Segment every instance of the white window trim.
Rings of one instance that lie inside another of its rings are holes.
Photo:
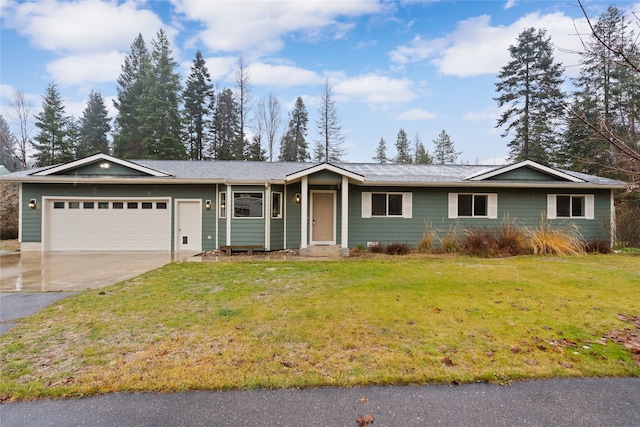
[[[401,218],[412,219],[412,192],[388,192],[380,191],[378,192],[362,192],[361,215],[362,218]],[[372,194],[385,194],[387,197],[387,211],[386,215],[372,215]],[[402,195],[402,215],[388,215],[388,194]]]
[[[582,219],[593,220],[595,217],[595,199],[594,194],[547,194],[547,219]],[[571,209],[571,201],[570,203],[569,216],[565,217],[557,217],[557,196],[580,197],[585,197],[585,216],[572,216]]]
[[[463,193],[448,193],[448,219],[466,218],[471,219],[475,218],[482,219],[497,219],[498,215],[498,197],[497,193]],[[458,195],[472,195],[472,202],[474,204],[475,196],[487,196],[487,215],[483,216],[479,216],[473,215],[473,204],[472,206],[472,216],[458,216]]]
[[[232,212],[233,212],[232,217],[235,220],[255,220],[264,219],[265,215],[265,193],[262,191],[232,191],[232,203],[233,201]],[[262,195],[262,203],[261,216],[251,216],[247,217],[241,216],[239,217],[235,215],[235,193],[256,193]],[[228,200],[227,205],[228,207]]]
[[[282,219],[283,217],[283,193],[278,191],[273,191],[275,192],[271,192],[271,197],[270,195],[271,203],[271,219]],[[273,198],[275,194],[279,194],[279,200],[278,215],[274,216],[273,213]]]

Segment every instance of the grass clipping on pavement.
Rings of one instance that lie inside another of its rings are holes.
[[[456,256],[387,257],[310,262],[274,261],[176,263],[101,290],[88,291],[64,300],[26,319],[0,338],[0,400],[87,395],[121,391],[175,391],[209,389],[230,389],[439,383],[489,381],[504,384],[520,379],[590,376],[640,376],[640,366],[632,351],[606,336],[629,327],[623,318],[640,314],[640,257],[617,255],[594,255],[562,258],[529,256],[504,259],[484,259]]]

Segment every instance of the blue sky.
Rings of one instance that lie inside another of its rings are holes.
[[[393,156],[397,132],[402,127],[413,141],[417,135],[429,151],[433,151],[433,141],[443,129],[450,135],[464,163],[505,163],[508,142],[494,126],[500,113],[493,98],[497,72],[509,61],[508,48],[525,27],[546,28],[557,50],[556,59],[565,65],[567,77],[576,76],[580,41],[578,33],[587,34],[584,17],[574,0],[546,1],[399,1],[351,0],[307,1],[103,0],[70,1],[54,0],[18,1],[2,0],[0,44],[0,105],[3,117],[11,122],[9,105],[16,90],[24,91],[37,114],[47,84],[55,81],[63,97],[67,113],[80,117],[90,90],[101,92],[112,115],[116,115],[113,105],[120,68],[136,35],[140,32],[149,45],[161,27],[168,33],[181,76],[187,75],[196,50],[202,51],[215,84],[220,88],[233,87],[233,71],[241,55],[248,65],[254,104],[273,93],[282,105],[283,126],[297,96],[302,96],[310,116],[308,141],[315,142],[318,101],[326,78],[331,83],[345,139],[346,162],[370,162],[381,137],[387,141],[388,155]],[[584,1],[590,17],[595,17],[613,3],[607,1]],[[614,4],[630,11],[640,11],[640,3],[624,1]]]

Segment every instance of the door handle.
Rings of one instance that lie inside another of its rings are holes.
[[[315,220],[312,220],[312,226],[315,226],[316,224]]]

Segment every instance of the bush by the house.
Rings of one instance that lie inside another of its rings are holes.
[[[640,247],[640,193],[636,192],[627,193],[619,198],[616,205],[616,240],[619,245],[625,247]]]
[[[392,243],[388,245],[387,245],[385,249],[385,253],[389,255],[405,255],[410,254],[411,250],[408,244],[404,243]]]

